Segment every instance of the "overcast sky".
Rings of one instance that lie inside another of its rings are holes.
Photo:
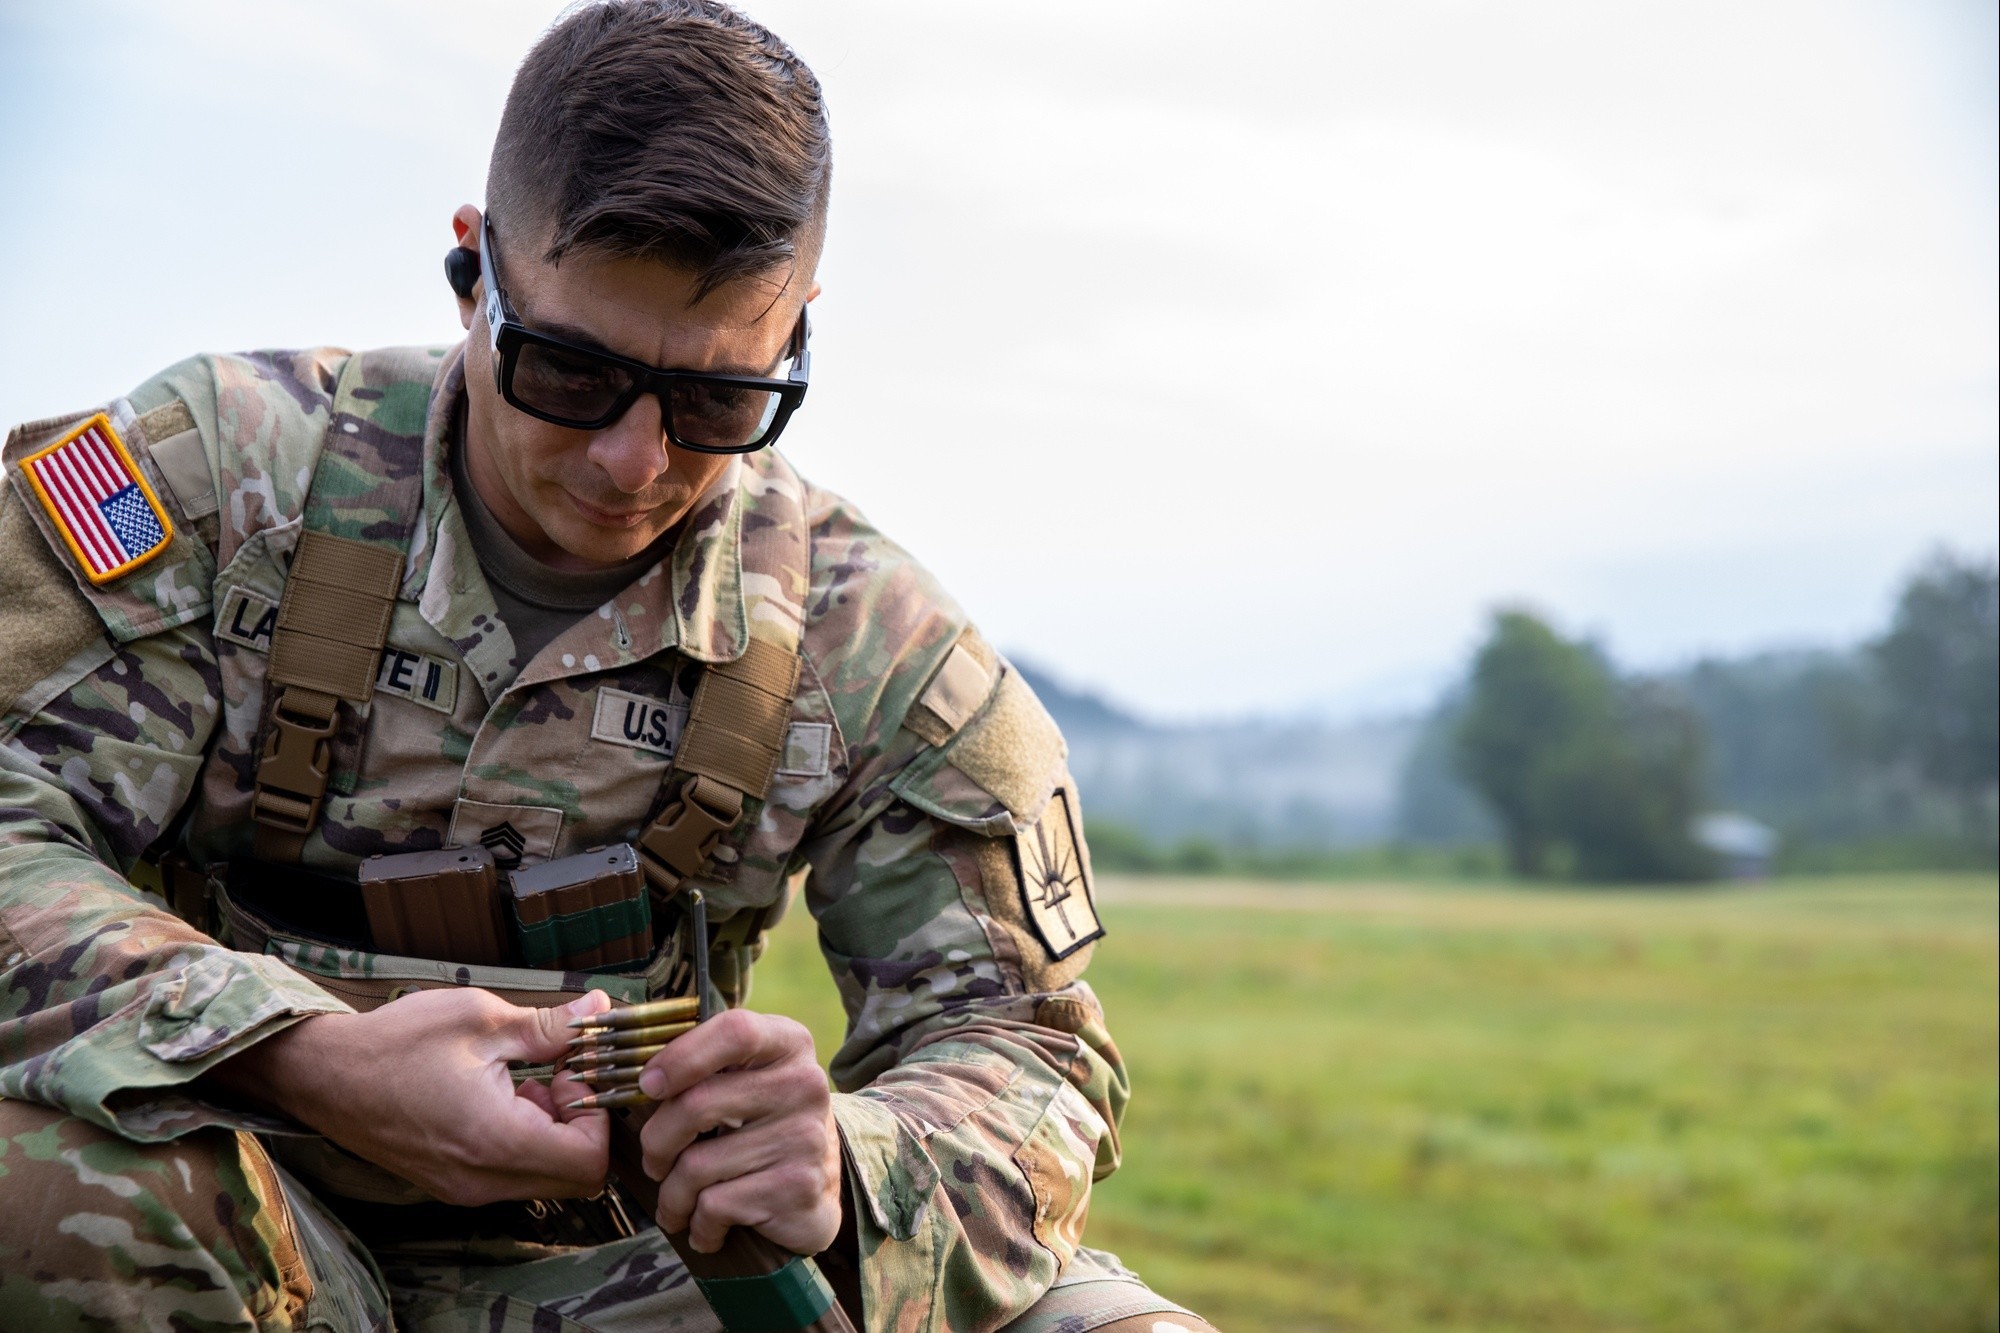
[[[785,445],[809,476],[846,494],[934,569],[998,643],[1164,717],[1415,706],[1462,664],[1492,605],[1525,600],[1642,667],[1770,645],[1850,642],[1882,623],[1898,579],[1936,543],[1990,553],[1997,533],[1995,5],[1964,0],[1620,3],[1177,3],[786,0],[752,7],[816,67],[830,95],[836,145],[834,219],[815,324],[815,386]],[[20,420],[103,400],[195,349],[446,341],[459,334],[440,268],[454,205],[480,200],[487,149],[513,67],[558,6],[533,3],[0,0],[0,418]]]

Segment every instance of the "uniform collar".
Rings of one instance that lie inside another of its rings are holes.
[[[672,650],[705,664],[734,660],[746,650],[748,636],[741,549],[746,495],[744,463],[736,458],[691,509],[669,554],[593,612],[587,612],[516,675],[513,640],[502,624],[474,552],[451,482],[449,456],[455,418],[464,405],[464,344],[445,358],[432,387],[424,438],[424,519],[412,543],[404,595],[417,601],[424,619],[456,644],[490,698],[514,686],[625,666]]]

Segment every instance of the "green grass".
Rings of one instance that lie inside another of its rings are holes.
[[[1105,879],[1100,897],[1110,934],[1089,971],[1135,1079],[1122,1168],[1096,1192],[1088,1240],[1116,1252],[1157,1286],[1230,1330],[1995,1330],[1996,1314],[1997,915],[2000,902],[1992,876],[1894,876],[1792,881],[1765,888],[1643,892]],[[841,1023],[803,912],[793,914],[758,972],[756,1005],[807,1020],[830,1052]]]

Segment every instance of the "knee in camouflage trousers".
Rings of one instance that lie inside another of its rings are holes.
[[[166,1143],[140,1144],[106,1132],[63,1112],[23,1101],[0,1099],[0,1328],[67,1333],[110,1329],[218,1333],[222,1330],[327,1330],[333,1333],[588,1330],[592,1333],[714,1332],[717,1323],[676,1259],[655,1230],[612,1244],[581,1248],[511,1246],[502,1263],[435,1262],[443,1255],[372,1255],[312,1194],[276,1164],[254,1135],[210,1127]],[[1209,1325],[1153,1295],[1109,1256],[1086,1249],[1045,1297],[1009,1327],[1010,1333],[1209,1333]]]
[[[358,1246],[308,1197],[297,1207],[276,1166],[254,1136],[209,1128],[168,1143],[139,1144],[108,1133],[61,1112],[15,1099],[0,1105],[0,1326],[62,1333],[74,1329],[386,1329],[386,1315],[365,1301],[375,1283]]]

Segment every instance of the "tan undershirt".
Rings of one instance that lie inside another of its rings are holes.
[[[674,535],[671,531],[640,554],[625,562],[588,571],[561,571],[534,559],[512,538],[477,493],[467,472],[462,427],[456,434],[451,452],[452,483],[474,552],[495,599],[498,614],[515,642],[514,665],[518,671],[582,616],[604,604],[663,557]]]

